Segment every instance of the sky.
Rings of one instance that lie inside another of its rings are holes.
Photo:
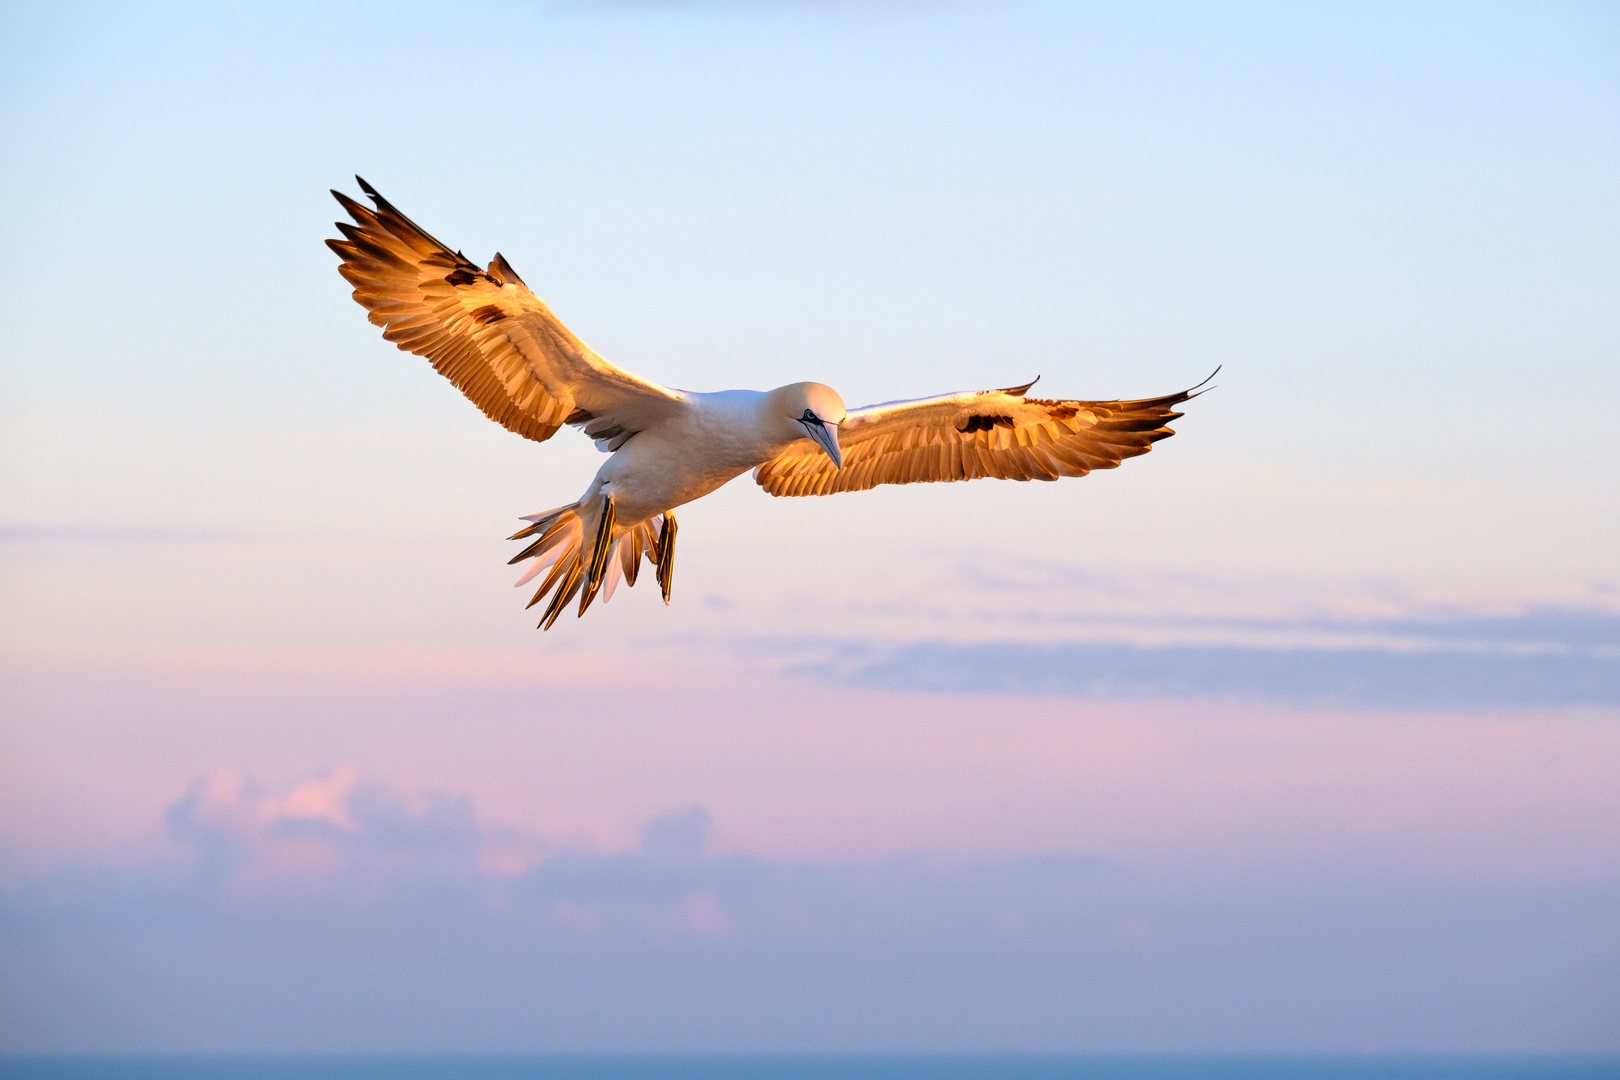
[[[0,5],[0,240],[14,267],[0,309],[0,1051],[597,1050],[1620,1051],[1620,434],[1607,413],[1620,385],[1620,15],[1612,4],[644,3]],[[697,391],[825,381],[852,405],[1040,380],[1041,394],[1093,398],[1162,395],[1221,372],[1154,452],[1113,472],[1050,484],[916,485],[824,499],[770,499],[745,477],[683,510],[672,605],[646,584],[540,634],[506,563],[517,516],[576,499],[602,458],[572,431],[537,447],[486,421],[424,362],[379,340],[321,244],[357,171],[427,229],[481,261],[500,250],[569,325],[609,359],[661,383]]]

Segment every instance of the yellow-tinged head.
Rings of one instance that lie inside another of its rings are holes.
[[[771,392],[768,399],[771,408],[785,423],[783,432],[792,432],[791,438],[807,437],[820,446],[838,468],[842,468],[842,457],[837,438],[837,428],[845,419],[847,411],[841,397],[831,387],[813,382],[802,382],[781,387]]]

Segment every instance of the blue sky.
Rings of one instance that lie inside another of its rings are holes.
[[[530,899],[456,970],[477,973],[505,934],[606,917],[607,936],[533,945],[617,958],[668,992],[635,1006],[604,994],[534,1046],[608,1048],[628,1009],[653,1018],[620,1048],[1620,1048],[1616,981],[1620,738],[1620,437],[1606,413],[1620,386],[1620,19],[1612,5],[570,4],[467,5],[7,5],[0,16],[0,242],[13,257],[0,362],[1,932],[30,958],[0,969],[0,994],[59,972],[43,1016],[0,1030],[0,1048],[123,1048],[140,1042],[113,1002],[154,962],[154,926],[219,928],[222,953],[170,948],[189,993],[143,1048],[188,1048],[241,1010],[214,989],[245,956],[277,1002],[314,972],[282,964],[270,925],[304,911],[311,942],[348,940],[343,885],[393,866],[445,895],[349,953],[355,986],[392,986],[427,1017],[442,988],[392,975],[412,934],[445,932],[515,887]],[[357,171],[435,234],[480,260],[499,250],[599,352],[651,379],[694,390],[824,380],[853,404],[1027,381],[1056,396],[1149,396],[1221,375],[1150,456],[1078,482],[914,486],[821,500],[770,500],[745,479],[684,510],[673,607],[643,587],[539,636],[504,565],[516,516],[576,498],[601,459],[572,432],[535,447],[491,425],[422,362],[379,341],[321,244]],[[876,1028],[842,1012],[794,1026],[789,1003],[751,1029],[686,1025],[660,924],[702,955],[715,994],[744,995],[777,947],[789,972],[846,972],[871,918],[895,1002],[954,962],[1042,986],[1041,949],[1081,958],[1051,1015],[964,996],[970,1028],[895,1007]],[[635,863],[646,823],[693,806],[710,825],[697,876],[657,897],[546,893],[564,855],[608,868]],[[369,791],[408,807],[462,806],[472,833],[510,839],[508,855],[384,858],[358,812]],[[290,1007],[212,1047],[390,1049],[398,1030]],[[1110,1042],[1081,1024],[1097,980],[1128,969],[1141,1008],[1172,1001],[1174,984],[1221,986]],[[189,794],[236,776],[235,863],[174,824]],[[919,945],[839,890],[864,873],[904,899],[921,925],[967,926]],[[412,1027],[427,1047],[524,1046],[521,1010],[483,1027]],[[1422,1015],[1367,1004],[1420,969],[1438,971]],[[128,965],[98,982],[71,950],[106,933]],[[1033,953],[994,945],[1001,917],[1032,919]],[[1211,1001],[1222,993],[1258,1003],[1246,1036]],[[231,891],[267,880],[273,904],[231,915]],[[829,936],[794,937],[771,918],[817,911]],[[953,906],[967,882],[1009,889],[1005,903]],[[1075,892],[1041,892],[1046,858],[1073,869]],[[775,899],[756,909],[729,868],[747,865]],[[1097,866],[1112,874],[1095,909],[1078,897]],[[297,842],[262,831],[282,819],[319,827]],[[1360,997],[1307,990],[1323,971]],[[1340,940],[1365,924],[1364,968]],[[1251,942],[1236,968],[1214,942]]]

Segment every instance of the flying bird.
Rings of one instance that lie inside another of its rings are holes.
[[[590,349],[562,323],[499,253],[482,269],[417,226],[360,177],[355,178],[375,208],[331,192],[355,223],[337,222],[344,239],[327,240],[357,301],[397,348],[425,357],[491,419],[531,441],[546,442],[565,424],[582,430],[608,458],[578,501],[520,519],[529,523],[510,538],[530,541],[510,562],[534,561],[516,584],[544,575],[528,607],[551,595],[539,626],[548,629],[577,594],[581,616],[599,595],[605,604],[619,581],[635,585],[644,556],[653,567],[666,605],[670,599],[677,526],[674,511],[747,471],[772,496],[824,495],[896,484],[979,479],[1052,480],[1112,467],[1174,433],[1166,424],[1183,414],[1172,410],[1204,386],[1155,398],[1124,401],[1050,400],[1027,396],[1033,384],[885,403],[849,410],[832,387],[801,381],[766,391],[689,392],[668,388],[621,369]]]

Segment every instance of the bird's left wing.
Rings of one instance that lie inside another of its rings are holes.
[[[368,310],[370,320],[399,348],[425,357],[491,419],[534,441],[548,440],[564,423],[579,425],[606,450],[675,410],[683,395],[614,366],[583,344],[524,283],[499,253],[485,270],[424,232],[359,177],[355,178],[377,207],[370,209],[336,191],[332,193],[356,223],[336,223],[346,239],[326,241],[342,260],[340,272],[354,287],[354,298]]]
[[[754,479],[773,496],[804,496],[870,489],[881,484],[960,481],[981,478],[1054,480],[1117,466],[1123,459],[1147,453],[1152,443],[1174,434],[1166,423],[1182,415],[1173,408],[1196,394],[1198,387],[1162,397],[1127,401],[1046,400],[1026,397],[1027,386],[880,404],[850,411],[837,431],[844,467],[836,468],[823,450],[809,439],[799,441],[756,469]]]

